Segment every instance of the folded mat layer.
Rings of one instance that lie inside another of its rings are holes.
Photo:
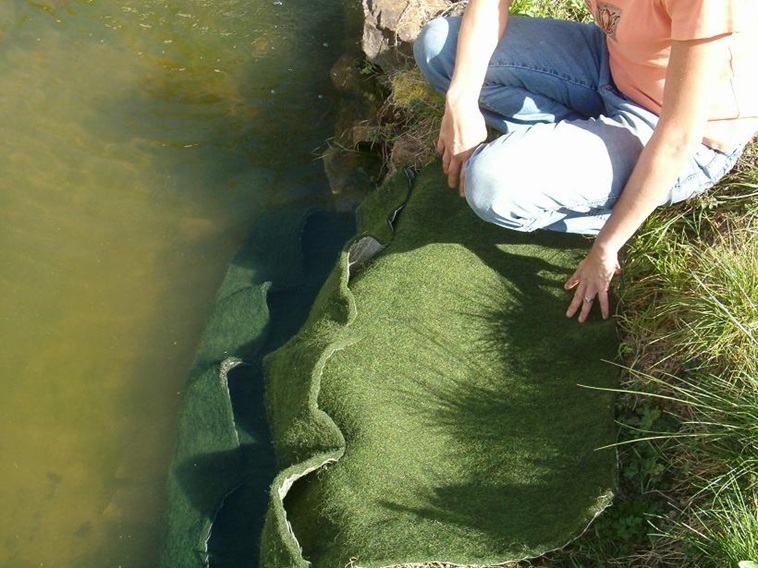
[[[282,344],[299,329],[343,244],[354,232],[354,221],[351,216],[292,207],[263,214],[230,265],[218,293],[215,305],[198,348],[182,394],[182,403],[177,422],[177,443],[168,478],[165,526],[160,564],[162,568],[199,568],[210,565],[214,568],[254,568],[258,566],[260,533],[267,507],[267,492],[276,471],[263,401],[262,357]]]
[[[299,334],[265,360],[267,406],[280,472],[274,482],[263,536],[261,565],[267,568],[361,566],[366,568],[434,561],[483,566],[538,555],[562,546],[580,534],[611,499],[615,473],[615,451],[600,448],[614,442],[611,394],[582,386],[614,387],[617,340],[612,323],[595,316],[584,325],[563,316],[571,296],[561,287],[589,247],[586,238],[556,233],[519,234],[481,222],[447,185],[437,163],[419,174],[412,189],[401,175],[375,192],[359,209],[359,235],[343,253]]]

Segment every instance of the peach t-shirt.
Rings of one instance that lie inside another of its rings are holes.
[[[613,79],[620,91],[639,104],[657,114],[661,112],[666,71],[672,40],[711,39],[719,45],[723,55],[721,72],[713,78],[713,98],[704,140],[705,144],[723,151],[729,151],[750,139],[758,130],[758,15],[757,0],[586,0],[598,24],[606,33]]]

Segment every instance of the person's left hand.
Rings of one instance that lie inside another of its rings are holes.
[[[586,320],[594,302],[599,301],[602,317],[606,320],[610,314],[608,292],[612,278],[621,271],[618,261],[617,252],[606,251],[594,246],[580,263],[576,271],[566,282],[564,286],[566,290],[575,289],[574,297],[565,315],[570,318],[578,312],[578,319],[580,323]]]

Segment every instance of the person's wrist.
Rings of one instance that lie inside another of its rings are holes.
[[[594,242],[593,248],[597,254],[604,258],[617,258],[620,248],[616,246],[611,242],[604,239],[599,239]]]
[[[451,87],[447,92],[445,97],[447,106],[453,108],[459,108],[467,106],[478,106],[478,92],[469,88],[458,89],[458,88]]]

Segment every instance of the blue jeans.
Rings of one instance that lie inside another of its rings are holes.
[[[596,235],[608,218],[659,118],[618,91],[611,77],[604,34],[597,25],[565,21],[511,16],[506,30],[489,63],[479,102],[487,124],[504,134],[478,147],[466,164],[466,200],[481,218],[506,228],[523,231],[543,229]],[[446,93],[453,71],[461,18],[436,18],[422,30],[414,46],[417,64],[429,82],[438,90]],[[671,204],[706,191],[734,166],[743,148],[725,154],[701,144],[661,205]]]

